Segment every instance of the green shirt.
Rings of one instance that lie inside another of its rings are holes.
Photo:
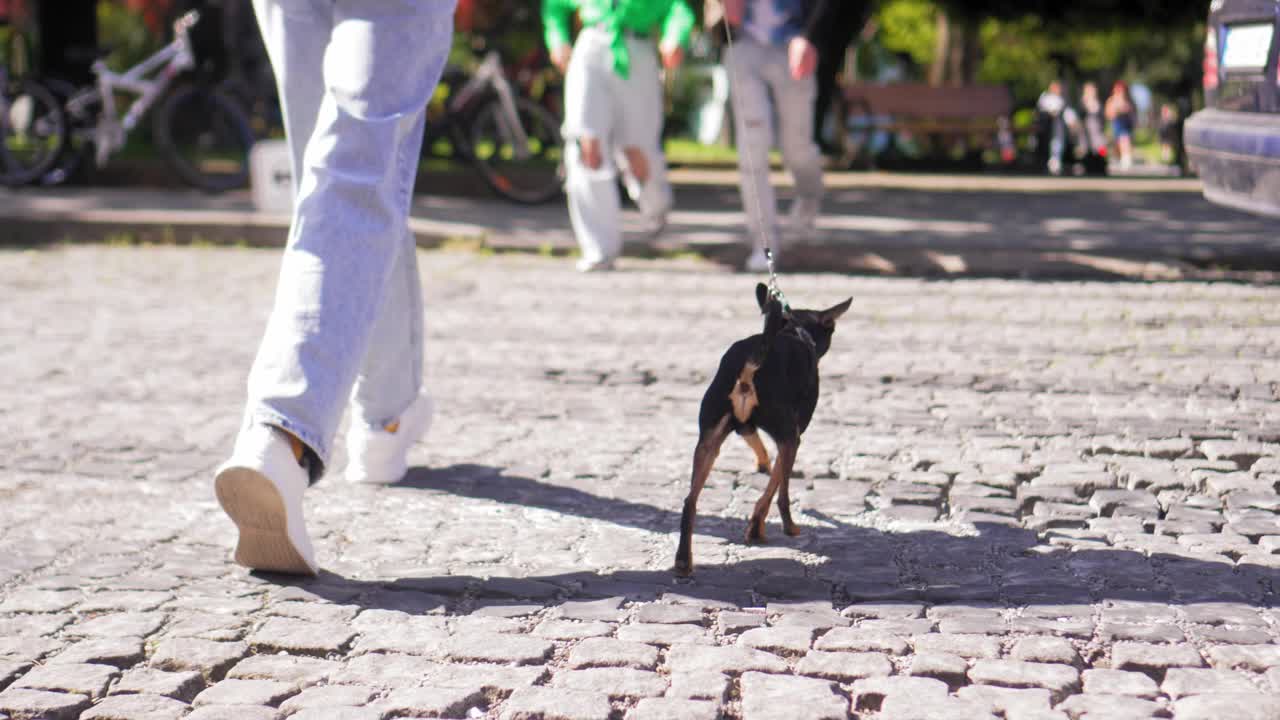
[[[628,31],[641,34],[651,33],[655,28],[660,29],[660,42],[685,46],[696,19],[694,13],[684,0],[542,0],[542,18],[547,46],[552,48],[571,43],[570,19],[575,8],[579,10],[583,26],[601,26],[609,34],[615,72],[625,78],[629,72],[629,60],[624,33]]]

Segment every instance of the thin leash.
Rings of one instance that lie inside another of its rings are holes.
[[[758,229],[765,256],[769,278],[767,287],[770,295],[781,304],[784,316],[790,316],[790,306],[778,283],[774,253],[770,240],[768,230],[764,227],[763,211],[755,182],[748,182],[748,190],[753,201],[751,205]],[[726,37],[726,45],[729,53],[733,55],[733,34],[729,20],[726,0],[720,0]],[[754,153],[748,152],[746,156],[746,163],[749,174],[755,176],[757,169],[754,165]],[[730,89],[735,83],[736,67],[740,64],[734,61],[735,69],[730,71]],[[750,133],[739,141],[749,144],[753,139]]]

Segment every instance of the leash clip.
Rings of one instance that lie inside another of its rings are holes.
[[[775,268],[772,248],[766,244],[764,250],[769,276],[768,289],[770,296],[779,302],[785,316],[789,316],[791,313],[790,305],[778,284]]]

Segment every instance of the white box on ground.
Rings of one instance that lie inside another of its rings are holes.
[[[254,143],[250,155],[250,180],[253,203],[259,211],[286,214],[292,213],[293,205],[293,186],[290,159],[289,144],[283,140],[265,140]]]

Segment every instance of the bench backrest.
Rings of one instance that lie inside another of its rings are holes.
[[[864,102],[873,114],[880,114],[940,118],[987,118],[1008,115],[1012,109],[1012,97],[1007,87],[996,85],[978,85],[962,87],[935,87],[924,84],[893,84],[887,85],[855,84],[846,87],[845,95],[851,103]]]

